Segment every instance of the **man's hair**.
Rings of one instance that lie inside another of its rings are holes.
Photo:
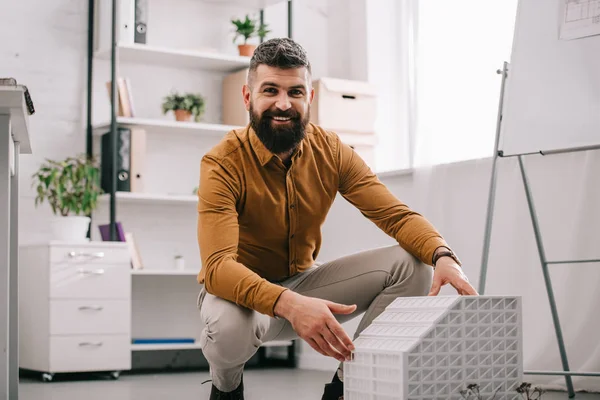
[[[311,66],[304,48],[290,38],[274,38],[261,43],[255,50],[250,62],[248,78],[248,82],[250,85],[251,77],[259,65],[263,64],[271,67],[275,67],[283,69],[298,68],[305,67],[311,74]]]

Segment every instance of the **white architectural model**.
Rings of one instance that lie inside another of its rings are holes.
[[[522,336],[521,303],[519,297],[471,296],[399,297],[354,340],[355,349],[352,360],[344,364],[344,400],[388,400],[463,399],[462,391],[472,384],[478,384],[481,399],[510,400],[521,398],[515,390],[522,381]]]

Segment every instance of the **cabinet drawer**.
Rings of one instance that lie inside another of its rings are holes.
[[[56,335],[115,334],[130,334],[131,318],[131,303],[127,300],[102,300],[97,301],[83,300],[52,300],[50,303],[50,335]]]
[[[131,274],[129,265],[125,264],[83,264],[79,265],[61,264],[52,264],[50,274],[50,299],[73,299],[77,298],[82,299],[129,299],[131,291]]]
[[[104,245],[54,245],[50,247],[50,264],[61,264],[65,263],[71,265],[93,265],[99,263],[103,264],[130,263],[130,255],[128,249],[125,245],[115,243],[110,246]]]
[[[64,336],[66,337],[54,336],[50,337],[50,372],[107,371],[116,371],[127,370],[131,368],[131,348],[129,335],[84,335],[80,336]]]

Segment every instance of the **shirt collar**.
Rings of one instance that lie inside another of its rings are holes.
[[[271,159],[275,155],[269,151],[264,145],[258,137],[256,133],[252,127],[249,127],[249,134],[251,146],[258,158],[261,166],[265,166]]]
[[[271,151],[267,149],[257,135],[253,128],[249,125],[249,139],[252,147],[259,160],[261,166],[265,166],[275,155]],[[292,156],[292,158],[296,158],[301,156],[303,152],[304,143],[307,138],[307,136],[313,133],[313,129],[312,124],[308,123],[306,127],[306,135],[305,139],[301,141],[296,151]]]

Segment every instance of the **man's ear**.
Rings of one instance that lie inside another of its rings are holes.
[[[251,94],[250,89],[248,85],[244,85],[242,89],[242,92],[244,103],[246,110],[247,111],[251,110],[250,109],[250,98]]]
[[[313,99],[315,94],[315,92],[314,88],[311,88],[310,97],[309,104],[312,104]]]

